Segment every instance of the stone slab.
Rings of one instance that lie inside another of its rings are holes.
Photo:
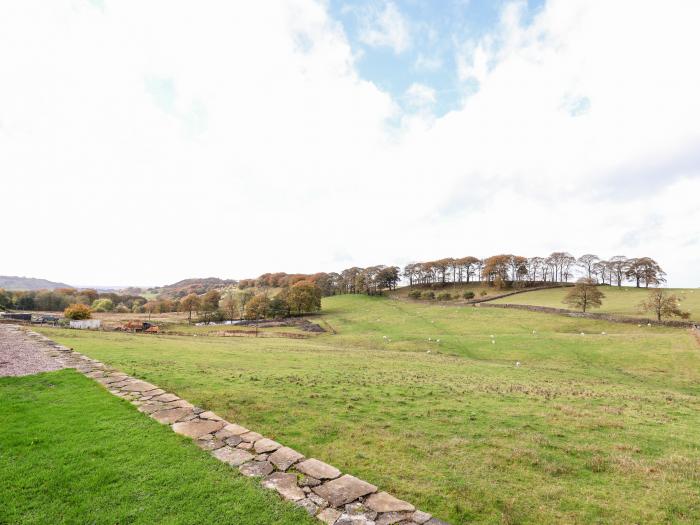
[[[278,449],[270,456],[269,461],[275,465],[280,471],[285,471],[296,462],[304,458],[304,456],[298,452],[288,447],[282,447]]]
[[[297,480],[296,475],[289,473],[276,472],[266,477],[262,482],[263,486],[277,491],[285,499],[293,501],[298,501],[306,498],[306,496],[303,490],[297,486]]]
[[[317,514],[317,518],[328,525],[333,525],[340,516],[341,512],[335,509],[330,508],[326,508]]]
[[[243,450],[231,448],[231,447],[226,446],[212,451],[212,455],[218,459],[232,466],[239,466],[253,459],[253,455]]]
[[[250,461],[240,466],[239,470],[243,475],[251,477],[259,477],[266,476],[270,474],[275,470],[272,464],[266,461]]]
[[[175,432],[195,439],[207,434],[209,434],[217,431],[223,427],[223,423],[218,421],[191,420],[191,421],[176,423],[172,427]]]
[[[193,413],[190,409],[184,408],[175,408],[173,409],[161,410],[151,414],[151,417],[155,419],[161,423],[170,424],[174,423]]]
[[[136,392],[145,392],[158,389],[158,387],[144,381],[136,381],[127,385],[122,388],[123,391]]]
[[[263,438],[263,436],[256,432],[250,431],[240,435],[243,441],[253,443],[258,440]]]
[[[256,452],[261,453],[265,453],[274,451],[280,448],[281,444],[268,438],[264,438],[257,440],[254,444],[254,448]]]
[[[320,496],[329,502],[331,506],[338,507],[351,502],[363,496],[376,492],[377,487],[353,476],[347,474],[336,479],[329,481],[322,485],[313,488],[314,493]]]
[[[314,458],[310,458],[297,464],[295,468],[300,472],[307,475],[320,480],[333,479],[338,478],[341,473],[339,469],[320,461]]]
[[[370,495],[365,502],[365,505],[369,508],[377,512],[411,512],[415,511],[415,507],[411,504],[405,501],[399,499],[385,492],[381,492]]]

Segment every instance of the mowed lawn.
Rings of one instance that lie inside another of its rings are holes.
[[[150,524],[159,523],[178,524],[229,523],[255,525],[264,524],[294,525],[316,523],[302,510],[285,502],[196,447],[192,441],[175,434],[168,428],[147,417],[125,401],[113,396],[98,384],[72,369],[17,378],[0,378],[0,524]]]
[[[159,336],[43,330],[46,334],[78,350],[159,385],[224,416],[365,479],[451,523],[698,523],[700,514],[700,347],[686,330],[631,326],[511,310],[436,305],[362,296],[341,296],[324,299],[324,320],[338,332],[306,340]]]
[[[654,314],[650,312],[644,312],[639,306],[649,295],[650,289],[631,287],[601,286],[600,289],[605,295],[600,308],[592,309],[592,312],[612,313],[629,316],[654,318]],[[562,302],[568,290],[564,288],[553,288],[555,289],[540,290],[518,294],[494,300],[494,303],[524,304],[560,308],[571,308]],[[670,293],[674,294],[679,297],[682,310],[690,312],[692,320],[700,320],[700,289],[665,289]]]

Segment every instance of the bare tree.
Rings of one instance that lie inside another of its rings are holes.
[[[588,279],[593,279],[596,274],[596,265],[600,260],[599,256],[592,254],[585,254],[577,259],[577,265],[584,271],[585,275]]]

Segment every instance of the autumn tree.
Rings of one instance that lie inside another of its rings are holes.
[[[64,311],[64,316],[68,319],[75,320],[79,320],[90,319],[92,316],[92,312],[90,308],[86,305],[79,303],[68,306]]]
[[[261,293],[254,296],[248,301],[247,301],[244,315],[245,319],[252,320],[263,319],[268,315],[269,305],[270,301],[266,293]]]
[[[239,303],[235,293],[232,289],[227,289],[224,293],[222,298],[220,302],[220,307],[226,317],[231,321],[238,317],[239,313]]]
[[[578,280],[574,287],[570,288],[562,302],[576,308],[580,308],[584,312],[590,308],[596,308],[601,306],[602,300],[605,296],[597,287],[595,280],[587,278],[583,278]]]
[[[157,301],[147,301],[143,306],[144,311],[148,314],[148,320],[150,321],[152,313],[160,313],[160,303]]]
[[[668,292],[661,288],[651,290],[646,300],[639,304],[642,310],[648,312],[653,312],[659,322],[664,317],[679,317],[683,319],[688,319],[690,315],[689,312],[683,312],[680,308],[680,302],[677,296]]]
[[[316,285],[308,281],[301,281],[290,287],[287,297],[287,301],[291,310],[299,314],[314,312],[321,310],[321,291]]]
[[[183,312],[188,312],[188,321],[191,325],[192,315],[192,311],[198,311],[201,307],[201,303],[200,299],[198,295],[194,293],[191,293],[186,296],[180,301],[180,310]]]
[[[665,281],[665,273],[660,266],[655,260],[648,257],[641,257],[628,260],[625,271],[625,276],[629,279],[635,281],[637,289],[643,282],[646,288],[650,285],[658,285]]]

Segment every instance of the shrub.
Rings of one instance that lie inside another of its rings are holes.
[[[99,299],[95,300],[92,304],[92,310],[96,312],[105,312],[112,311],[114,307],[113,302],[109,299],[105,298],[103,299]]]
[[[67,319],[76,320],[90,319],[92,311],[89,307],[83,304],[73,304],[64,309],[64,315]]]
[[[437,299],[441,301],[445,301],[450,300],[452,299],[452,295],[450,293],[446,292],[442,292],[437,295]]]
[[[413,290],[408,293],[408,297],[414,299],[420,299],[421,297],[421,291],[419,290]]]
[[[474,298],[475,297],[475,293],[472,291],[468,291],[463,293],[463,298],[467,300],[470,300]]]
[[[431,300],[435,299],[435,293],[432,291],[426,291],[421,294],[421,298],[424,299]]]

